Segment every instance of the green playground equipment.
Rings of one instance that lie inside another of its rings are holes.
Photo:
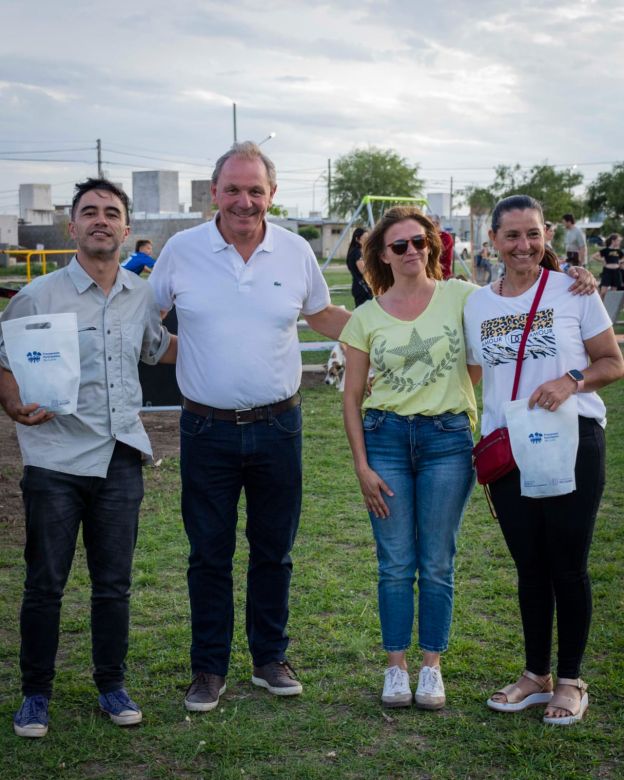
[[[326,268],[334,257],[340,245],[362,212],[366,207],[369,225],[372,229],[375,223],[371,204],[374,202],[389,203],[410,203],[425,209],[428,205],[426,199],[419,197],[405,197],[385,196],[367,195],[363,197],[361,202],[340,235],[322,267],[322,271]]]

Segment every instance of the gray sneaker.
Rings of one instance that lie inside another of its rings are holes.
[[[252,681],[255,685],[266,688],[271,693],[278,696],[290,696],[297,695],[302,693],[302,685],[296,678],[294,670],[286,660],[274,661],[260,667],[254,666],[253,670]]]
[[[194,677],[189,687],[186,692],[184,703],[187,711],[206,712],[215,709],[218,705],[220,696],[225,692],[226,688],[225,677],[213,673],[199,672]]]

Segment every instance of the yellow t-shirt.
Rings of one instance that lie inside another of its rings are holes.
[[[477,421],[476,401],[472,385],[466,369],[466,357],[463,330],[463,309],[468,296],[479,287],[459,280],[451,279],[445,282],[437,281],[433,295],[426,309],[415,320],[405,321],[396,318],[384,311],[375,299],[356,308],[340,336],[341,341],[369,354],[371,365],[375,372],[371,394],[365,399],[363,407],[392,411],[401,415],[418,414],[432,416],[449,412],[456,413],[467,412],[474,430]]]

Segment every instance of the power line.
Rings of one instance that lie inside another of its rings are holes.
[[[80,148],[60,149],[32,150],[25,150],[25,149],[13,151],[0,151],[0,154],[4,155],[6,154],[10,155],[19,154],[37,154],[60,153],[91,151],[96,147],[78,147]]]
[[[5,158],[0,156],[0,160],[9,161],[16,161],[39,162],[57,162],[70,163],[91,164],[94,162],[91,160],[62,159],[60,158],[33,158],[23,157],[25,158],[15,157]]]

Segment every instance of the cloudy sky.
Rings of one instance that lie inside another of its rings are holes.
[[[623,158],[624,6],[620,0],[568,0],[564,3],[535,0],[449,0],[437,3],[418,0],[335,0],[326,3],[292,0],[107,0],[32,0],[28,2],[0,0],[0,213],[17,213],[19,183],[48,182],[55,202],[68,202],[74,181],[96,173],[96,138],[102,141],[104,170],[130,192],[132,170],[170,169],[180,171],[180,200],[190,202],[190,179],[209,178],[215,160],[233,141],[233,102],[237,107],[237,139],[261,141],[274,131],[264,148],[278,166],[277,202],[304,212],[325,207],[327,163],[357,147],[373,145],[392,149],[421,168],[427,191],[446,191],[453,176],[454,188],[491,182],[496,164],[579,166],[587,182]]]

